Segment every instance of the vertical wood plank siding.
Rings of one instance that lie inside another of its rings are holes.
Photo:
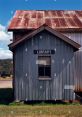
[[[82,82],[82,52],[80,49],[78,52],[74,53],[74,48],[68,44],[57,37],[53,35],[46,31],[43,31],[38,34],[31,39],[28,40],[23,43],[17,49],[16,47],[15,56],[15,92],[16,100],[39,100],[73,100],[75,99],[74,94],[74,89],[68,87],[72,87],[75,86],[76,89],[79,90],[79,88],[82,88],[81,84]],[[38,54],[34,54],[33,51],[33,50],[37,50],[35,49],[53,49],[56,51],[55,54],[51,55],[51,80],[39,80],[38,77],[38,66],[36,63],[36,62],[38,58]],[[70,33],[65,35],[71,36],[73,40],[77,41],[81,44],[82,42],[81,37],[82,35],[80,34],[74,34]]]
[[[68,36],[70,38],[81,45],[81,49],[80,47],[79,51],[75,52],[75,57],[74,55],[75,61],[75,90],[79,92],[82,92],[82,33],[64,33],[64,35]]]

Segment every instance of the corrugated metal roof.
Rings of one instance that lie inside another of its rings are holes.
[[[8,26],[8,30],[23,29],[36,29],[41,26],[41,25],[46,24],[52,28],[55,29],[64,30],[68,29],[66,30],[77,29],[77,30],[80,29],[78,30],[82,29],[82,11],[70,11],[58,10],[60,11],[56,10],[40,11],[30,10],[32,11],[28,10],[17,10],[13,18],[10,23],[9,28]]]

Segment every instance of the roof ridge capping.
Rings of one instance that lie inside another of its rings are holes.
[[[20,43],[26,40],[31,38],[40,32],[44,30],[46,30],[53,34],[54,35],[58,37],[64,41],[72,46],[77,50],[81,47],[81,45],[70,39],[66,36],[55,30],[50,27],[46,24],[43,24],[43,25],[33,31],[27,35],[22,38],[22,39],[17,41],[10,44],[9,45],[9,49],[12,50]]]
[[[58,10],[51,9],[45,10],[47,9],[42,10],[42,9],[37,10],[33,9],[32,10],[28,9],[28,10],[27,9],[23,10],[19,10],[21,9],[15,11],[17,11],[82,11],[82,10],[65,10],[61,9],[61,10],[56,9]]]

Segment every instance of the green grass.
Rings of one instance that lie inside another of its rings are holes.
[[[45,106],[47,105],[43,106],[39,106],[37,105],[31,106],[33,105],[27,105],[13,106],[0,106],[0,117],[6,117],[10,116],[8,117],[14,116],[12,117],[21,116],[26,116],[30,117],[43,116],[45,115],[46,117],[48,116],[52,116],[50,117],[55,116],[62,117],[60,116],[69,117],[82,117],[82,106],[80,105],[62,105],[58,104],[60,105],[49,105]]]
[[[78,104],[80,103],[76,103],[68,104],[70,103],[62,104],[57,104],[47,103],[41,102],[43,103],[27,104],[23,104],[22,102],[20,103],[12,102],[13,100],[12,89],[0,89],[0,117],[39,117],[37,116],[42,117],[82,117],[82,105]]]

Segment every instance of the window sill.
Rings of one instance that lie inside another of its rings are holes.
[[[51,78],[40,78],[42,77],[38,78],[40,80],[51,80]]]

